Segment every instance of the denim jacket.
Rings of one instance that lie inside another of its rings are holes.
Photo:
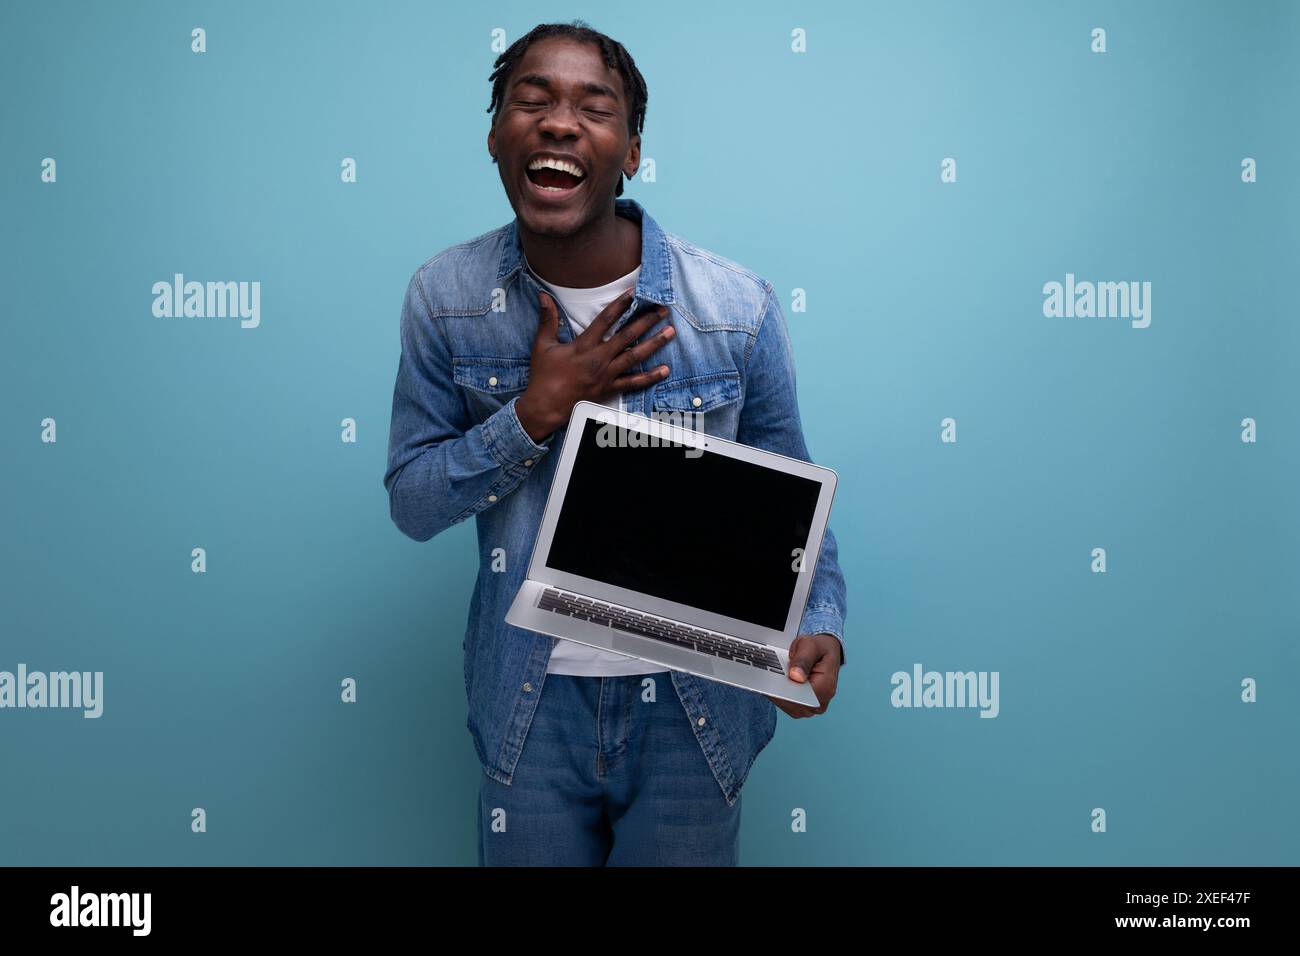
[[[514,406],[529,382],[531,348],[539,322],[538,281],[524,260],[515,221],[438,253],[414,273],[406,291],[400,318],[401,353],[394,391],[386,474],[392,521],[408,537],[423,542],[456,523],[475,516],[480,564],[463,642],[469,730],[485,773],[509,785],[544,686],[548,661],[556,639],[506,624],[504,617],[525,578],[565,429],[536,444],[520,424]],[[619,198],[616,213],[642,223],[642,267],[631,304],[613,327],[618,329],[650,301],[671,310],[646,336],[671,320],[677,334],[633,371],[669,364],[669,378],[624,398],[627,411],[649,415],[672,410],[710,434],[810,461],[797,410],[793,354],[782,310],[771,283],[726,259],[662,230],[637,201]],[[734,804],[755,758],[775,734],[777,708],[761,694],[671,670],[671,678],[701,748],[728,804]],[[799,633],[829,633],[842,641],[847,595],[833,533],[826,531]],[[726,489],[682,488],[680,494],[712,494],[726,508]],[[573,330],[558,301],[561,342],[573,340]]]

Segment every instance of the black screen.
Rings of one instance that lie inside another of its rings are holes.
[[[663,444],[658,447],[632,447],[629,442],[645,436],[611,424],[588,419],[577,453],[547,560],[548,567],[782,631],[799,573],[795,549],[806,549],[821,483],[705,450]],[[803,555],[806,573],[812,571],[815,555]]]

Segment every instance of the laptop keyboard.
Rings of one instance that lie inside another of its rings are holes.
[[[661,641],[678,647],[703,653],[722,659],[741,663],[780,674],[785,673],[776,654],[768,647],[749,643],[712,632],[568,593],[548,587],[543,592],[538,605],[541,609],[611,627],[618,630]]]

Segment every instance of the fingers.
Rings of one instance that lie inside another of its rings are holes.
[[[646,359],[654,352],[664,346],[676,334],[673,326],[667,326],[658,333],[645,341],[621,351],[610,363],[610,368],[616,375],[621,374]]]
[[[661,365],[647,372],[620,376],[611,383],[611,394],[640,391],[666,378],[669,373],[669,366]]]
[[[609,345],[613,350],[620,351],[629,347],[659,320],[667,316],[669,310],[663,306],[652,306],[645,312],[631,320],[609,340]]]
[[[631,287],[605,306],[597,315],[583,332],[575,339],[575,343],[584,348],[591,344],[598,344],[603,341],[605,335],[609,329],[618,319],[631,301],[634,291]]]

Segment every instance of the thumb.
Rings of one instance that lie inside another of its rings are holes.
[[[543,291],[539,293],[539,323],[535,342],[547,344],[558,342],[559,316],[553,299],[547,292]]]
[[[791,678],[800,681],[807,681],[817,658],[815,644],[809,639],[800,634],[790,648],[790,665],[788,673]]]

